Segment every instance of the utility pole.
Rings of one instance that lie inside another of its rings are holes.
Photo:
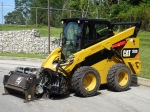
[[[3,24],[3,1],[2,3],[2,26]]]
[[[48,0],[48,52],[50,55],[50,0]]]
[[[36,27],[37,25],[37,7],[36,9]]]

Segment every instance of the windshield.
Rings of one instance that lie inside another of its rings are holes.
[[[78,24],[79,23],[74,22],[70,22],[67,24],[66,25],[63,32],[64,35],[62,39],[62,51],[66,58],[67,58],[71,55],[76,52],[79,46],[78,43],[79,45],[78,38],[81,31],[81,29]]]

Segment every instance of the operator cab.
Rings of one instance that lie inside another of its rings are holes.
[[[69,19],[63,19],[61,20],[64,25],[62,39],[62,53],[64,54],[65,58],[67,58],[78,51],[82,49],[86,48],[99,42],[106,39],[107,38],[113,35],[113,33],[110,22],[106,20],[102,19],[96,19],[78,18],[73,18]]]

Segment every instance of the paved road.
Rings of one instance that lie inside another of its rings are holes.
[[[42,99],[37,101],[27,103],[23,103],[23,98],[21,97],[14,96],[10,95],[6,95],[4,96],[0,95],[0,111],[3,112],[54,112],[129,112],[150,112],[150,88],[142,86],[138,86],[132,83],[131,88],[131,89],[125,92],[113,92],[108,90],[107,87],[104,87],[99,90],[96,96],[85,98],[81,98],[74,95],[74,93],[70,93],[70,95],[66,96],[56,96],[55,95],[53,99],[45,99],[47,100]],[[39,62],[30,62],[20,61],[4,60],[0,60],[0,94],[4,93],[2,81],[3,79],[3,75],[6,74],[15,67],[20,66],[35,66],[40,67],[41,63]]]

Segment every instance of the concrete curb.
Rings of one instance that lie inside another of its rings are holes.
[[[45,59],[32,58],[20,57],[14,57],[4,56],[0,56],[1,61],[2,59],[5,60],[14,60],[27,61],[39,62],[43,62]],[[133,83],[145,86],[150,87],[150,80],[148,79],[143,78],[135,76],[132,76],[132,83]]]
[[[135,76],[132,76],[132,83],[133,83],[145,86],[150,87],[150,80],[148,79],[143,78]]]

